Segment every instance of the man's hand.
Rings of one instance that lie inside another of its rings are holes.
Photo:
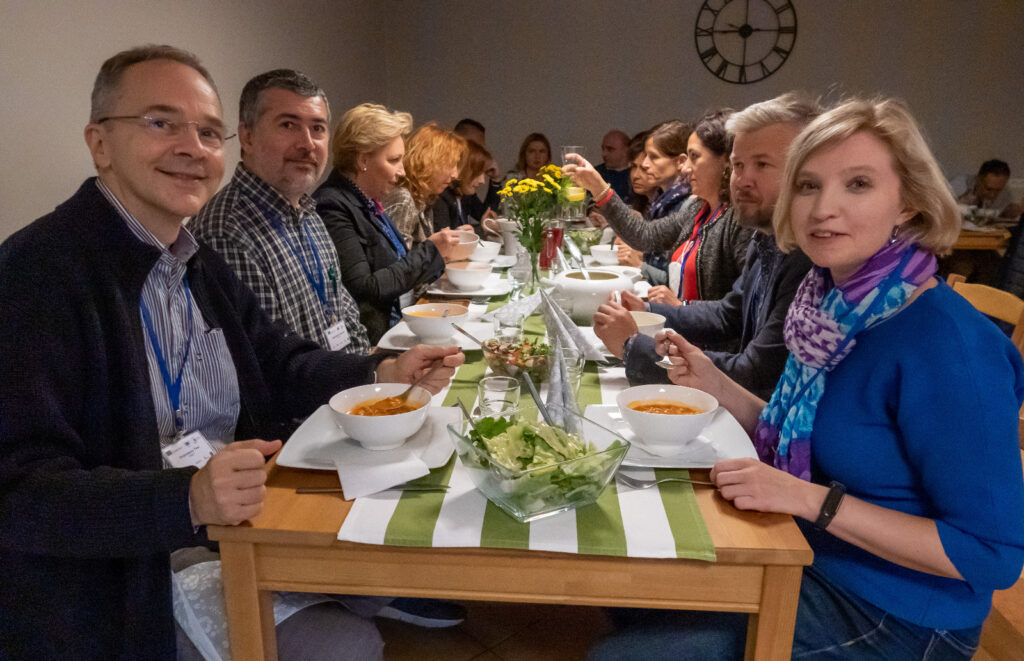
[[[192,477],[189,494],[193,525],[236,525],[253,517],[260,512],[265,496],[265,458],[280,450],[281,440],[269,441],[254,439],[232,443],[216,454]]]
[[[378,382],[403,383],[411,383],[440,362],[440,367],[420,385],[435,395],[449,383],[457,367],[465,362],[465,356],[457,346],[444,347],[417,345],[395,358],[386,359],[377,368]]]
[[[641,298],[635,294],[627,290],[622,290],[620,293],[621,305],[629,311],[646,311],[646,306]]]
[[[682,303],[668,287],[660,285],[649,288],[648,299],[650,303],[658,303],[681,307]]]
[[[631,336],[639,332],[638,326],[629,311],[620,304],[610,300],[599,307],[594,316],[594,332],[603,341],[609,352],[618,358],[622,360],[624,344]]]

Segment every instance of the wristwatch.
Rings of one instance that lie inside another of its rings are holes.
[[[818,517],[814,523],[815,526],[823,530],[827,528],[834,518],[846,492],[845,486],[841,483],[837,481],[831,481],[829,490],[821,507]]]

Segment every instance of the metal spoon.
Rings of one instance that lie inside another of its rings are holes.
[[[655,362],[655,364],[667,370],[678,366],[671,362],[669,355],[670,342],[666,339],[664,344],[666,353],[660,360]],[[669,328],[664,329],[666,336],[674,333],[675,331]]]
[[[462,328],[458,325],[452,322],[452,327],[457,331],[464,335],[478,344],[481,348],[485,348],[484,343],[474,336],[467,331]]]
[[[398,395],[382,399],[378,403],[382,410],[390,411],[398,408],[406,403],[412,390],[431,375],[442,366],[442,361],[437,361],[430,369],[410,384],[408,388]]]
[[[570,253],[574,260],[578,262],[580,270],[585,280],[590,280],[591,278],[588,271],[586,270],[584,261],[580,250],[571,237],[565,236],[563,240],[564,244],[568,247]]]

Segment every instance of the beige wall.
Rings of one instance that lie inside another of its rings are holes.
[[[1024,175],[1024,82],[1020,62],[1024,36],[1024,2],[987,0],[794,0],[800,25],[794,53],[778,73],[759,83],[741,86],[719,82],[701,66],[693,44],[693,27],[699,0],[609,0],[486,2],[475,0],[292,0],[220,0],[216,2],[149,0],[0,0],[0,154],[0,239],[67,198],[92,169],[82,138],[92,80],[101,61],[119,49],[146,42],[172,43],[195,51],[210,69],[225,99],[225,115],[233,124],[239,90],[249,76],[277,66],[299,67],[326,87],[336,114],[360,101],[377,100],[410,111],[418,122],[434,119],[449,123],[469,114],[488,125],[488,142],[503,168],[511,167],[520,139],[531,130],[545,131],[554,144],[583,144],[597,157],[600,138],[610,126],[634,132],[668,117],[690,118],[715,105],[739,107],[795,87],[819,93],[878,93],[904,96],[926,129],[947,173],[972,172],[985,157],[1006,158],[1017,175]],[[233,167],[237,146],[227,156]]]
[[[378,14],[372,3],[353,1],[268,2],[257,0],[91,0],[0,0],[0,154],[0,240],[72,195],[85,177],[95,174],[83,139],[92,82],[102,61],[119,50],[144,43],[169,43],[195,52],[211,72],[223,97],[225,121],[232,127],[237,123],[237,102],[242,86],[251,76],[276,67],[294,67],[306,72],[323,84],[336,111],[370,98],[384,99],[383,64],[372,55],[380,39]],[[229,177],[239,154],[234,140],[227,155]]]

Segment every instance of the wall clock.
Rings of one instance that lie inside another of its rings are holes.
[[[695,26],[695,41],[698,54],[705,67],[718,78],[729,83],[746,84],[762,80],[778,70],[787,59],[795,44],[797,21],[794,6],[787,0],[705,0],[698,14]]]

